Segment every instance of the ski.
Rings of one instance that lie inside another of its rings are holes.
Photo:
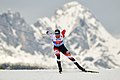
[[[98,73],[100,72],[96,71],[87,70],[87,72],[94,73]]]

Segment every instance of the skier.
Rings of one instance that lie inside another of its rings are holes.
[[[46,34],[49,35],[52,40],[53,44],[54,44],[54,48],[55,54],[57,58],[57,62],[59,70],[59,73],[63,72],[62,71],[61,63],[60,58],[60,52],[61,52],[71,60],[78,68],[84,72],[88,72],[82,67],[81,67],[71,55],[69,51],[68,51],[64,45],[64,43],[63,38],[64,40],[66,30],[64,29],[61,33],[59,29],[56,29],[54,34],[52,33],[49,32],[51,31],[47,31]]]

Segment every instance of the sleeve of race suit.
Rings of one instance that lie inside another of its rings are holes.
[[[64,38],[65,36],[65,34],[66,30],[65,29],[61,32],[63,36]]]

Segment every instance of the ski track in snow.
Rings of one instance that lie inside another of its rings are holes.
[[[80,72],[80,71],[76,69],[72,69],[66,70],[64,69],[62,74],[60,74],[56,71],[58,70],[1,70],[0,73],[0,80],[57,80],[55,79],[60,80],[119,80],[120,78],[119,73],[120,75],[120,69],[112,69],[104,70],[106,69],[100,70],[98,71],[101,73],[88,73]]]

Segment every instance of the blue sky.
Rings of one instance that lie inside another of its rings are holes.
[[[11,9],[15,11],[19,11],[22,16],[24,17],[27,22],[27,23],[32,24],[37,21],[38,18],[46,16],[50,18],[53,14],[54,15],[55,10],[60,7],[64,5],[64,4],[68,2],[73,1],[73,0],[0,0],[0,13],[1,13],[9,9]],[[119,23],[120,15],[120,0],[74,0],[76,1],[77,1],[82,4],[86,7],[88,7],[91,11],[97,18],[99,20],[100,20],[103,25],[104,25],[108,32],[110,32],[113,36],[118,37],[120,38],[120,26],[119,28],[120,21]]]

